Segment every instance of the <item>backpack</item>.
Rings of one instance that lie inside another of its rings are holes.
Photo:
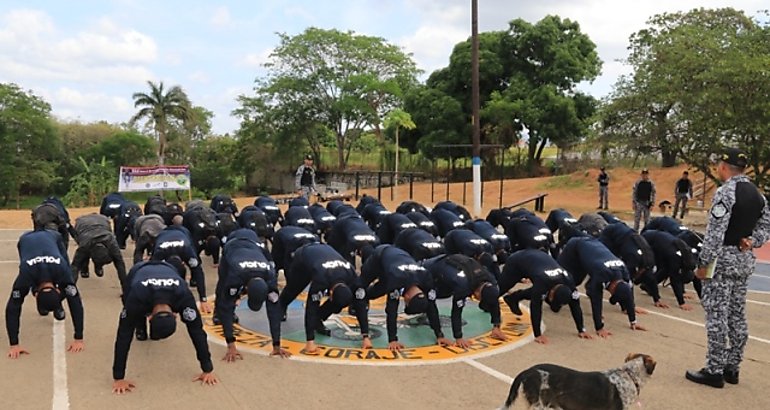
[[[166,200],[158,195],[155,195],[148,198],[145,205],[144,210],[144,215],[154,214],[158,215],[162,217],[166,215],[166,207],[167,203]]]

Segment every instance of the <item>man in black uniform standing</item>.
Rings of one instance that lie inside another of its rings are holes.
[[[315,343],[315,332],[329,336],[331,332],[322,324],[328,317],[353,304],[361,331],[363,350],[373,347],[369,336],[368,319],[366,307],[366,293],[352,265],[330,246],[325,244],[306,244],[296,251],[291,265],[285,274],[286,284],[279,297],[279,303],[284,313],[291,302],[309,285],[305,311],[306,346],[302,352],[306,354],[317,354],[319,350]],[[328,299],[321,305],[321,300],[328,295]]]
[[[507,292],[523,279],[529,279],[532,286],[526,289],[517,290],[502,298],[514,314],[521,316],[522,313],[518,305],[519,301],[525,299],[530,300],[530,311],[531,321],[536,343],[547,344],[549,339],[541,333],[542,309],[543,300],[548,303],[553,312],[558,312],[564,304],[568,304],[580,338],[587,339],[593,338],[585,331],[578,291],[571,276],[549,255],[541,250],[531,249],[525,249],[513,253],[506,262],[500,277],[499,284],[501,293]]]
[[[289,357],[290,353],[280,347],[280,325],[282,312],[278,302],[278,289],[277,278],[274,265],[270,260],[269,253],[255,242],[246,238],[238,238],[228,241],[223,250],[222,261],[218,268],[218,280],[216,290],[215,313],[221,323],[227,345],[227,352],[223,360],[231,362],[242,358],[235,345],[236,340],[233,330],[233,326],[236,304],[243,293],[248,295],[248,306],[251,311],[259,311],[265,303],[271,333],[273,349],[270,355],[277,355],[283,357]]]
[[[682,177],[676,182],[675,189],[675,202],[673,210],[672,218],[676,218],[677,213],[679,210],[681,204],[681,210],[679,219],[683,219],[687,206],[688,200],[692,197],[693,193],[692,182],[689,178],[689,172],[684,170]]]
[[[13,284],[11,294],[6,307],[6,325],[10,346],[7,356],[13,360],[29,352],[19,345],[19,333],[22,305],[25,297],[31,290],[36,298],[38,314],[45,316],[51,311],[56,320],[64,320],[65,312],[61,304],[62,299],[66,298],[69,306],[74,328],[74,341],[68,346],[68,351],[79,352],[84,349],[83,336],[84,320],[83,307],[79,292],[75,285],[67,254],[58,232],[44,229],[23,234],[20,238],[17,245],[20,260],[19,273]]]
[[[598,209],[608,210],[608,187],[610,176],[606,173],[604,165],[600,169],[600,173],[597,178],[597,182],[599,183],[599,206],[596,208]]]
[[[309,200],[311,193],[317,192],[315,176],[315,170],[313,167],[313,156],[308,154],[304,158],[303,164],[299,166],[295,174],[295,187],[298,195]]]
[[[436,291],[437,298],[452,298],[451,323],[456,347],[468,348],[471,344],[463,338],[462,327],[462,312],[468,298],[473,297],[479,301],[478,305],[480,309],[490,314],[492,326],[491,337],[500,340],[507,340],[507,336],[500,330],[501,318],[499,300],[499,291],[495,277],[471,257],[458,254],[454,255],[442,255],[424,261],[423,265],[432,275]]]
[[[176,314],[180,315],[183,323],[187,326],[188,333],[193,343],[202,372],[194,380],[206,385],[213,385],[219,382],[213,371],[213,366],[202,321],[193,296],[186,284],[179,276],[175,268],[164,261],[149,261],[134,265],[128,274],[128,285],[124,290],[124,306],[120,316],[114,350],[114,358],[112,370],[114,381],[112,391],[118,394],[129,392],[135,387],[134,382],[124,379],[128,355],[135,327],[142,325],[146,317],[150,317],[150,339],[155,340],[165,339],[176,331]]]
[[[361,269],[362,284],[367,290],[367,299],[372,301],[387,294],[386,311],[386,324],[390,351],[395,351],[403,349],[404,345],[399,343],[397,335],[397,322],[399,301],[402,296],[405,303],[404,312],[409,315],[426,313],[439,345],[447,346],[451,343],[444,336],[441,327],[438,310],[435,303],[436,295],[430,273],[415,261],[407,252],[392,245],[379,245],[367,258]]]

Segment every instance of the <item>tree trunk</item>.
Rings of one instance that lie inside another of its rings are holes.
[[[337,133],[337,147],[338,161],[338,165],[340,170],[345,170],[345,137]]]
[[[670,167],[674,167],[676,164],[677,153],[674,151],[667,149],[663,149],[661,154],[662,158],[662,167],[666,168]]]
[[[539,143],[535,159],[538,165],[542,162],[541,161],[542,153],[546,144],[547,144],[548,140],[547,138],[543,138]]]

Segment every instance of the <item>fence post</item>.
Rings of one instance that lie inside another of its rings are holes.
[[[413,198],[413,176],[414,176],[411,172],[409,175],[409,199],[412,200]]]
[[[499,204],[499,208],[502,208],[503,199],[504,191],[504,178],[505,156],[505,148],[501,148],[501,159],[500,182],[500,187]]]
[[[377,193],[377,197],[378,201],[381,201],[381,196],[382,176],[382,171],[379,171],[378,174]]]
[[[355,200],[359,200],[359,195],[360,181],[360,177],[359,172],[355,172]]]
[[[433,169],[433,170],[431,174],[431,204],[434,204],[434,189],[435,177],[436,169],[435,160],[432,161]]]
[[[390,180],[390,201],[394,201],[394,192],[395,182],[394,177],[395,179],[395,174],[389,174],[391,175]]]

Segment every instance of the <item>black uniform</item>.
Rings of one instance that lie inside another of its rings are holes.
[[[126,245],[126,241],[129,236],[135,241],[137,240],[135,233],[135,223],[138,218],[143,215],[142,210],[136,202],[127,200],[121,204],[118,215],[115,220],[115,233],[120,249],[125,249]]]
[[[260,209],[255,206],[246,206],[241,211],[237,218],[238,225],[242,228],[252,229],[259,237],[267,239],[271,239],[274,233],[274,225],[268,221],[267,215]]]
[[[477,288],[486,282],[494,287],[497,295],[491,300],[481,302],[478,306],[491,315],[491,323],[495,326],[500,326],[501,318],[498,300],[499,292],[495,278],[474,259],[463,255],[442,255],[424,261],[423,266],[431,273],[436,291],[437,298],[452,298],[451,320],[454,339],[459,339],[463,337],[462,328],[462,312],[467,300]]]
[[[375,234],[365,222],[359,218],[346,216],[338,219],[327,237],[327,243],[343,256],[355,266],[355,253],[362,251],[362,249],[369,246],[374,247],[379,244],[379,240]]]
[[[281,308],[285,311],[290,303],[309,285],[308,295],[305,305],[305,320],[306,340],[311,341],[315,339],[315,330],[332,314],[339,313],[345,306],[337,304],[330,298],[321,305],[322,298],[337,284],[344,284],[354,293],[353,303],[362,335],[369,335],[368,320],[365,302],[366,294],[352,265],[330,246],[325,244],[306,244],[296,251],[291,265],[285,273],[286,279],[286,284],[279,297]]]
[[[77,234],[70,224],[69,214],[61,201],[55,197],[49,197],[32,210],[32,214],[33,226],[35,230],[49,229],[58,231],[61,235],[61,239],[65,248],[68,248],[70,235],[75,239]]]
[[[184,281],[180,279],[176,269],[167,263],[160,261],[141,262],[133,266],[128,275],[128,285],[124,294],[124,307],[120,317],[115,344],[113,368],[113,379],[118,380],[124,379],[127,360],[134,329],[143,325],[146,317],[150,315],[156,303],[168,303],[171,307],[172,311],[180,314],[181,321],[186,324],[189,335],[193,343],[202,372],[209,373],[213,371],[213,366],[202,321],[193,296]]]
[[[413,223],[406,215],[398,213],[394,213],[385,215],[376,231],[381,243],[388,244],[393,244],[396,237],[403,230],[411,228],[418,228],[417,224]]]
[[[512,250],[510,239],[507,235],[501,233],[490,223],[485,220],[479,219],[467,222],[466,224],[470,229],[490,243],[494,250],[498,263],[504,263],[506,259]]]
[[[425,206],[415,201],[408,200],[402,202],[396,209],[395,213],[407,214],[411,212],[418,212],[426,216],[428,216],[430,213]]]
[[[493,226],[497,228],[500,227],[504,227],[511,218],[512,214],[511,210],[507,208],[500,208],[491,210],[485,219]]]
[[[622,308],[626,311],[631,324],[636,324],[635,308],[632,289],[628,272],[624,263],[619,259],[603,244],[597,239],[590,237],[579,237],[569,240],[558,257],[559,265],[565,268],[572,276],[576,285],[581,284],[585,278],[589,277],[586,287],[586,293],[591,301],[595,330],[601,330],[604,326],[602,317],[603,289],[611,290],[614,285],[615,293],[610,299],[611,304],[620,303]]]
[[[306,207],[290,207],[286,212],[284,216],[284,222],[282,226],[298,226],[312,232],[316,232],[316,228],[315,221]]]
[[[643,236],[640,235],[630,227],[625,224],[616,223],[608,225],[600,234],[599,239],[610,251],[624,262],[635,284],[644,283],[650,285],[654,284],[654,275],[653,268],[655,265],[655,255],[653,250]]]
[[[506,262],[499,279],[500,293],[503,294],[511,289],[524,278],[530,279],[532,286],[526,289],[514,291],[511,295],[504,297],[505,302],[513,309],[517,306],[519,300],[526,299],[530,300],[530,315],[535,337],[541,336],[542,302],[551,303],[547,298],[549,291],[559,285],[565,285],[571,292],[571,297],[569,301],[570,308],[578,333],[585,332],[578,291],[574,281],[567,271],[560,266],[550,255],[539,250],[531,249],[525,249],[513,253]]]
[[[411,228],[400,232],[396,237],[394,241],[394,245],[404,250],[417,260],[421,260],[428,259],[446,253],[444,245],[429,233],[419,228]]]
[[[186,210],[178,203],[167,203],[165,212],[163,216],[166,225],[172,225],[173,223],[174,217],[178,216],[184,216]]]
[[[686,226],[682,225],[679,221],[674,218],[666,216],[658,217],[651,218],[647,225],[643,228],[642,232],[649,230],[664,231],[676,236],[677,236],[684,231],[690,230]]]
[[[329,232],[336,221],[337,218],[333,215],[323,206],[319,204],[315,204],[308,207],[307,209],[314,221],[316,229],[314,233],[325,236]]]
[[[419,212],[410,212],[405,215],[421,229],[429,233],[434,237],[438,237],[439,235],[438,227],[436,225],[425,213]]]
[[[238,208],[237,206],[230,196],[221,194],[214,196],[211,201],[210,208],[214,210],[217,213],[230,213],[234,215],[238,215]]]
[[[514,251],[524,249],[542,249],[550,252],[555,246],[552,232],[540,218],[534,215],[526,215],[518,217],[513,217],[505,224],[505,233],[510,239]]]
[[[327,203],[326,207],[329,212],[333,215],[340,219],[342,213],[350,213],[355,214],[360,216],[354,207],[351,206],[351,205],[340,200],[332,200]]]
[[[146,252],[151,257],[158,234],[166,228],[165,224],[162,217],[156,214],[149,214],[137,218],[134,225],[136,242],[134,251],[133,262],[135,264],[142,261],[145,253]]]
[[[463,221],[467,221],[473,219],[467,209],[462,206],[451,201],[442,201],[435,204],[434,210],[440,209],[444,209],[449,211],[453,213],[459,217]]]
[[[309,202],[308,198],[304,196],[299,196],[301,197],[296,197],[292,199],[289,203],[289,208],[294,207],[306,207],[310,205]]]
[[[372,196],[364,194],[361,198],[355,209],[359,214],[363,215],[365,207],[368,205],[373,204],[380,204],[381,206],[381,202],[376,198]]]
[[[490,272],[497,278],[500,272],[494,254],[494,249],[491,243],[474,232],[468,229],[463,228],[461,229],[455,229],[449,232],[444,238],[444,246],[448,254],[460,254],[471,257],[477,260]]]
[[[444,237],[451,230],[464,226],[464,223],[457,214],[445,209],[434,209],[431,213],[430,217],[437,227],[439,236]]]
[[[623,221],[611,213],[606,211],[600,211],[596,213],[606,220],[608,224],[620,223],[624,223]]]
[[[170,226],[159,233],[156,239],[152,255],[152,259],[158,261],[166,261],[175,266],[178,270],[178,276],[184,280],[184,268],[179,264],[182,263],[191,269],[191,282],[196,284],[200,301],[206,301],[207,297],[205,283],[205,276],[199,259],[195,251],[188,233],[184,232],[183,227]],[[172,261],[177,259],[177,263]]]
[[[219,263],[220,242],[217,233],[217,213],[211,208],[204,206],[190,209],[185,212],[183,218],[183,224],[191,234],[191,238],[197,255],[204,251],[206,255],[212,256],[214,265]]]
[[[110,263],[114,263],[122,289],[126,278],[126,270],[124,260],[115,236],[110,229],[109,221],[106,216],[98,214],[89,214],[77,218],[75,228],[78,234],[77,239],[78,247],[73,257],[72,263],[73,279],[77,283],[78,272],[85,272],[87,277],[89,259],[93,260],[97,276],[101,276],[102,266]]]
[[[285,269],[290,266],[295,252],[302,246],[309,243],[320,243],[318,236],[303,228],[295,226],[285,226],[278,230],[274,236],[271,251],[272,256],[277,270]]]
[[[551,210],[545,222],[546,226],[553,232],[557,232],[561,226],[565,223],[576,223],[579,221],[570,213],[562,208],[558,208]]]
[[[278,223],[282,222],[283,218],[283,215],[275,199],[267,196],[260,196],[255,199],[254,205],[260,209],[264,212],[267,218],[268,222],[274,226]]]
[[[113,221],[114,231],[117,232],[117,219],[120,214],[121,206],[126,200],[123,195],[117,192],[113,192],[106,195],[102,200],[99,213],[109,218]]]
[[[216,213],[217,225],[217,235],[223,247],[225,245],[231,232],[239,228],[233,214],[228,212],[222,213]]]
[[[598,238],[604,228],[606,228],[609,224],[602,216],[595,212],[593,213],[588,213],[581,215],[578,221],[587,231],[590,235]]]
[[[145,204],[144,209],[144,215],[155,214],[164,217],[166,214],[166,199],[158,195],[153,195],[148,198]]]
[[[232,343],[236,340],[233,330],[234,313],[238,299],[245,292],[248,282],[254,278],[261,278],[267,284],[268,290],[266,306],[273,346],[280,346],[280,325],[282,312],[278,302],[278,289],[276,272],[269,253],[255,242],[245,238],[237,238],[227,242],[223,250],[222,261],[218,268],[218,280],[216,290],[215,313],[222,325],[226,343]]]
[[[366,205],[360,213],[362,217],[367,223],[372,230],[372,231],[376,231],[382,219],[387,215],[391,214],[380,202],[371,203]]]
[[[44,229],[25,233],[21,236],[17,244],[20,263],[19,272],[12,287],[11,295],[6,306],[6,325],[10,346],[19,345],[20,319],[23,301],[27,294],[31,291],[35,294],[39,285],[44,282],[52,282],[60,293],[60,298],[66,298],[69,306],[74,328],[74,339],[83,340],[84,318],[83,307],[79,292],[75,284],[66,251],[57,231]]]
[[[397,321],[400,298],[404,292],[414,285],[418,286],[423,292],[428,301],[427,315],[429,323],[437,338],[444,337],[441,327],[438,310],[435,303],[436,295],[430,273],[403,250],[390,245],[379,245],[362,266],[361,271],[362,285],[366,288],[367,300],[373,300],[388,294],[386,305],[386,324],[389,342],[397,341]]]
[[[643,284],[642,289],[652,296],[656,302],[661,298],[656,285],[669,278],[671,287],[680,306],[686,303],[684,297],[684,285],[695,280],[694,273],[697,261],[695,253],[684,241],[667,232],[662,231],[646,230],[642,234],[654,251],[656,269],[655,276],[655,286]],[[696,286],[696,290],[700,291],[700,286]]]

